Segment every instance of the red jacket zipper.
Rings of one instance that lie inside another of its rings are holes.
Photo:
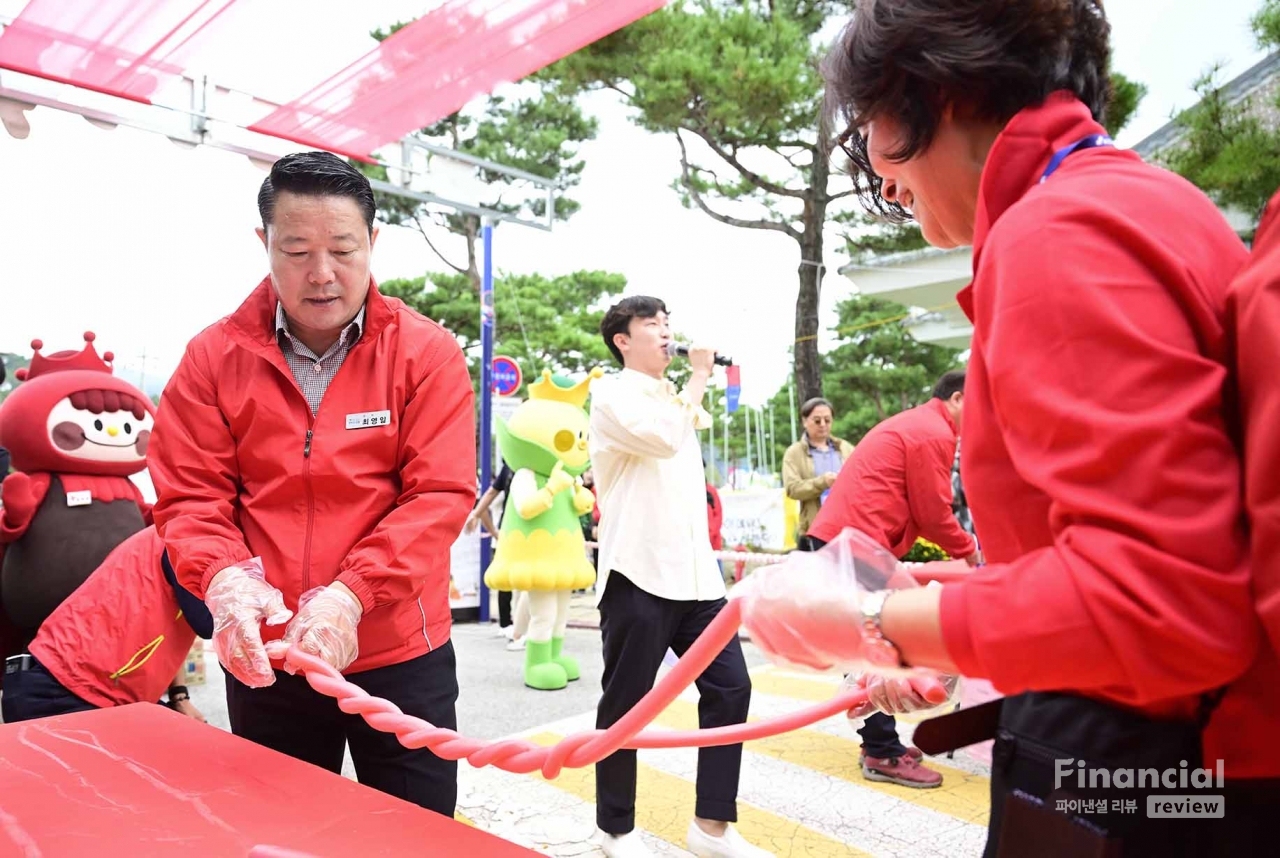
[[[314,494],[311,477],[310,457],[314,428],[307,428],[303,454],[304,458],[304,480],[307,502],[307,521],[305,534],[302,577],[302,593],[306,593],[311,587],[309,569],[313,528],[315,513]]]

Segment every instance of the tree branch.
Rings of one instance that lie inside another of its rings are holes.
[[[706,214],[719,222],[732,226],[743,228],[776,231],[781,232],[799,241],[802,236],[796,229],[788,224],[770,220],[745,220],[722,214],[711,209],[702,198],[694,185],[686,147],[680,132],[676,130],[676,136],[680,147],[682,176],[684,186],[697,206]]]
[[[467,273],[467,269],[461,267],[456,265],[446,258],[442,252],[436,247],[429,237],[418,218],[414,217],[413,222],[431,250],[447,265],[458,273],[463,274]]]
[[[775,152],[789,163],[794,168],[798,170],[806,169],[812,164],[797,164],[795,159],[804,153],[797,153],[793,155],[789,155],[776,149]],[[812,156],[812,152],[810,152],[811,158]]]
[[[833,195],[828,195],[827,200],[828,203],[853,195],[857,192],[856,188],[854,189],[846,190]]]
[[[805,198],[805,191],[789,188],[771,181],[745,167],[737,158],[734,153],[725,151],[708,133],[695,128],[688,128],[687,130],[696,135],[706,143],[710,149],[750,182],[763,190],[776,195],[785,196],[801,199]]]

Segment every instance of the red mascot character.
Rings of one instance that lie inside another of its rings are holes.
[[[21,383],[0,406],[0,445],[9,449],[14,470],[0,485],[0,636],[5,656],[25,650],[46,618],[91,575],[112,550],[149,523],[150,508],[129,476],[143,470],[155,410],[143,392],[112,375],[110,351],[100,358],[93,346],[94,333],[86,332],[84,350],[41,355],[42,342],[32,341],[35,352],[29,368],[16,373]]]

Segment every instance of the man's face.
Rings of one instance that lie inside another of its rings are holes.
[[[377,234],[376,227],[370,235],[357,202],[349,197],[329,196],[305,196],[282,192],[277,195],[273,221],[266,230],[257,230],[268,252],[272,283],[289,320],[292,333],[304,341],[333,342],[344,328],[358,313],[366,298],[370,281],[370,256]]]
[[[660,311],[657,316],[645,318],[637,317],[630,320],[628,334],[615,335],[615,342],[623,356],[625,367],[652,376],[661,376],[671,361],[666,351],[667,344],[671,341],[671,332],[667,314]]]

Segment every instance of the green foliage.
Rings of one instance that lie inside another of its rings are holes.
[[[430,142],[547,179],[557,180],[563,190],[579,185],[584,163],[578,156],[579,144],[596,137],[597,121],[584,115],[570,92],[536,81],[519,88],[520,98],[488,97],[479,111],[457,112],[421,130],[421,135]],[[380,218],[390,224],[416,227],[437,255],[453,270],[467,275],[478,292],[480,280],[475,244],[480,230],[480,218],[378,192],[376,199]],[[479,201],[483,207],[513,215],[540,218],[546,215],[546,193],[528,193],[529,183],[501,173],[481,173],[492,190],[492,198]],[[467,259],[449,259],[431,240],[432,226],[442,226],[465,240]],[[578,202],[558,192],[553,217],[565,221],[580,209]],[[372,178],[386,179],[385,167],[359,165]],[[399,23],[386,30],[375,31],[372,35],[380,42],[407,24]]]
[[[1259,48],[1273,50],[1280,47],[1280,0],[1264,0],[1263,5],[1251,20],[1251,27],[1254,33]]]
[[[552,279],[536,274],[495,276],[494,295],[496,321],[495,354],[508,354],[520,363],[526,382],[535,380],[543,368],[576,377],[596,366],[609,367],[613,362],[598,331],[605,306],[625,289],[626,281],[622,275],[603,271],[582,271]],[[465,274],[452,273],[408,280],[392,280],[379,285],[382,292],[400,298],[423,315],[436,321],[453,333],[466,353],[473,381],[478,386],[481,353],[479,297]]]
[[[1215,67],[1196,81],[1195,90],[1201,99],[1195,106],[1181,113],[1176,120],[1182,127],[1185,136],[1179,143],[1159,157],[1166,165],[1202,189],[1221,206],[1234,206],[1256,216],[1280,184],[1280,131],[1257,115],[1251,99],[1233,104],[1228,102],[1218,84],[1220,67]]]
[[[4,400],[11,391],[20,383],[15,376],[18,370],[29,366],[31,358],[13,353],[0,353],[0,360],[4,363],[6,379],[0,385],[0,403]]]
[[[917,224],[913,222],[905,224],[891,224],[879,223],[865,216],[861,218],[866,228],[860,233],[846,237],[846,251],[852,263],[863,263],[872,259],[901,252],[921,249],[928,246]]]
[[[839,304],[839,344],[825,355],[826,396],[832,403],[835,414],[834,434],[856,444],[870,428],[887,417],[926,401],[937,379],[945,372],[960,366],[957,351],[916,340],[900,322],[908,313],[902,306],[874,297],[854,296]]]
[[[549,67],[540,76],[570,91],[606,89],[618,93],[635,111],[633,121],[650,132],[675,135],[680,145],[680,174],[673,186],[684,203],[729,226],[777,232],[797,242],[802,259],[820,260],[828,205],[851,192],[829,193],[830,129],[825,126],[818,61],[827,48],[817,33],[832,16],[848,14],[847,4],[817,0],[690,0],[675,2]],[[796,335],[801,344],[796,357],[798,388],[816,394],[821,384],[815,341],[820,276],[812,266],[799,266]]]
[[[1204,190],[1219,206],[1238,208],[1256,217],[1280,184],[1280,128],[1263,114],[1280,109],[1280,99],[1273,96],[1270,103],[1261,104],[1253,97],[1229,104],[1219,83],[1221,65],[1214,65],[1195,82],[1195,90],[1200,98],[1196,105],[1178,115],[1175,120],[1182,128],[1184,138],[1170,150],[1157,156],[1165,165]],[[1250,22],[1259,48],[1274,49],[1280,47],[1280,0],[1264,0]]]
[[[1109,134],[1114,137],[1125,127],[1136,112],[1141,101],[1149,92],[1145,84],[1131,80],[1119,72],[1112,72],[1110,76],[1112,87],[1112,98],[1107,108],[1105,126]]]

